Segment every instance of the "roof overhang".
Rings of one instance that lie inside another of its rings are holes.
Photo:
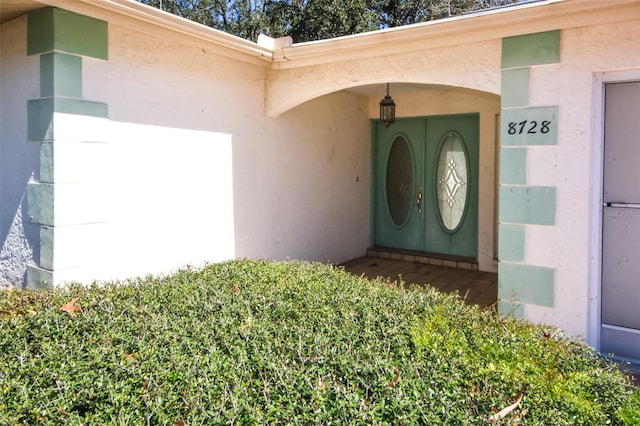
[[[235,59],[274,69],[292,68],[378,56],[495,39],[505,37],[551,30],[640,19],[640,0],[547,0],[491,10],[439,20],[324,40],[288,45],[255,43],[188,20],[132,0],[0,0],[0,23],[40,7],[53,6],[121,25],[163,38],[175,39]]]
[[[56,7],[80,14],[103,20],[163,38],[176,39],[183,42],[216,52],[224,56],[260,65],[267,66],[272,62],[272,50],[236,36],[224,32],[183,18],[153,7],[148,6],[133,0],[0,0],[1,19],[3,22],[35,9],[50,6]]]
[[[416,24],[325,40],[297,44],[277,50],[273,52],[273,68],[291,68],[377,56],[390,55],[419,50],[499,39],[506,37],[552,30],[572,28],[589,25],[628,21],[640,19],[640,0],[548,0],[518,5]]]

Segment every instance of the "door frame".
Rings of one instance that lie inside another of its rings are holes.
[[[602,230],[604,167],[605,104],[605,85],[612,83],[620,83],[640,81],[640,68],[618,71],[604,71],[594,73],[593,86],[593,106],[592,129],[591,158],[591,185],[589,221],[589,270],[587,320],[587,342],[599,351],[601,347],[601,341],[600,330],[602,322],[601,308],[602,296],[602,267],[603,255],[602,246],[603,240]]]

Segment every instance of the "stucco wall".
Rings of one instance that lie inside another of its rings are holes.
[[[589,263],[600,259],[590,259],[589,247],[590,225],[590,200],[599,189],[590,187],[591,157],[601,158],[601,146],[597,143],[592,146],[594,109],[601,107],[592,100],[594,75],[596,71],[615,70],[640,67],[640,31],[636,22],[577,28],[562,31],[560,41],[561,63],[531,68],[530,80],[530,102],[532,106],[559,105],[559,127],[558,144],[554,146],[541,146],[528,149],[527,168],[527,183],[537,186],[555,186],[557,191],[556,214],[556,226],[529,226],[526,230],[525,261],[530,264],[547,266],[556,269],[555,306],[551,308],[534,305],[526,305],[526,317],[534,321],[549,323],[562,327],[572,334],[587,336],[588,300],[595,295],[589,295]]]
[[[428,84],[463,88],[498,94],[500,90],[500,75],[494,71],[500,68],[500,40],[497,38],[492,40],[439,47],[418,47],[413,51],[403,53],[383,55],[345,61],[287,69],[280,69],[270,73],[267,96],[267,114],[275,116],[307,100],[341,89],[370,84],[379,84],[388,82]]]
[[[480,171],[478,186],[479,191],[478,228],[478,266],[480,270],[496,272],[497,268],[494,246],[495,210],[495,170],[496,144],[497,140],[496,131],[497,117],[500,112],[500,97],[489,93],[452,87],[445,87],[421,85],[412,85],[412,91],[402,91],[393,96],[397,106],[397,117],[412,117],[472,113],[480,113],[480,152],[479,157]],[[377,119],[379,112],[379,98],[371,98],[369,108],[370,118]]]
[[[96,254],[85,261],[85,270],[100,271],[94,278],[110,278],[169,271],[182,265],[240,257],[293,258],[339,262],[364,254],[369,237],[369,152],[370,140],[367,98],[347,93],[329,95],[300,106],[276,119],[264,117],[265,69],[229,59],[169,40],[162,40],[109,23],[109,58],[108,62],[85,58],[83,64],[84,98],[107,103],[109,116],[106,160],[108,164],[107,214],[99,235],[89,248]]]
[[[283,259],[287,257],[339,262],[364,255],[369,240],[370,150],[370,133],[366,98],[346,93],[338,93],[311,101],[275,119],[265,119],[265,133],[252,135],[238,147],[239,156],[233,161],[239,171],[235,189],[238,255]]]
[[[35,262],[39,255],[39,226],[30,223],[27,215],[26,196],[27,182],[39,173],[39,143],[27,142],[27,100],[39,96],[39,64],[36,57],[26,57],[26,16],[4,23],[0,28],[1,57],[0,64],[0,256],[0,288],[10,285],[22,286],[26,272],[26,264]]]

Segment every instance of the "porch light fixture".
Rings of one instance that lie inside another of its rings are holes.
[[[395,103],[389,94],[389,83],[387,83],[386,95],[380,102],[380,121],[384,122],[387,127],[395,121]]]

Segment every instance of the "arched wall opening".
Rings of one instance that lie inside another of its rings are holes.
[[[499,120],[500,112],[500,96],[493,93],[465,88],[412,82],[398,82],[390,81],[390,93],[396,104],[396,114],[397,118],[444,116],[466,114],[479,114],[479,149],[478,198],[478,252],[477,260],[479,270],[497,272],[497,207],[497,181]],[[380,101],[386,93],[386,82],[349,87],[321,96],[315,99],[332,99],[339,94],[361,97],[368,108],[366,114],[371,126],[378,118]],[[283,118],[302,107],[307,110],[316,100],[311,100],[283,114]],[[333,103],[335,108],[348,108],[348,104]],[[374,173],[373,164],[369,173]],[[362,137],[372,139],[368,134]],[[370,158],[373,153],[369,150]]]

